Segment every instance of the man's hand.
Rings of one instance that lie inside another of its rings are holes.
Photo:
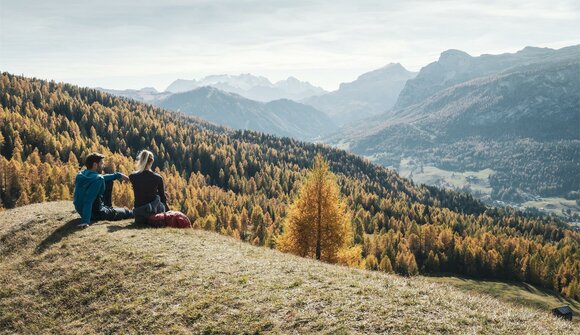
[[[166,200],[169,201],[169,194],[166,190],[165,192]]]
[[[129,177],[122,173],[120,173],[121,176],[123,181],[129,181]]]

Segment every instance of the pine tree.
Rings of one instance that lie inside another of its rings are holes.
[[[340,197],[340,192],[334,175],[329,169],[328,163],[319,154],[315,159],[314,166],[300,190],[297,198],[290,207],[286,220],[283,233],[277,240],[277,245],[280,250],[296,254],[305,257],[310,257],[328,262],[337,262],[337,253],[351,242],[350,216],[346,208],[346,204]]]
[[[23,187],[20,193],[20,195],[16,203],[16,206],[24,206],[30,203],[29,196],[29,192],[28,187]]]
[[[368,270],[378,270],[379,266],[379,264],[377,259],[374,255],[370,254],[372,255],[368,255],[365,260],[365,268]]]
[[[46,197],[45,193],[46,193],[44,186],[40,184],[33,188],[32,193],[29,200],[30,203],[39,203],[44,202],[46,201]]]
[[[251,217],[252,231],[253,229],[252,237],[252,241],[255,241],[254,245],[263,245],[263,243],[266,238],[266,224],[264,215],[261,207],[257,205],[253,207]]]
[[[384,256],[381,260],[380,264],[379,265],[379,270],[382,271],[387,272],[389,273],[393,271],[392,265],[390,260],[388,256]]]
[[[438,255],[432,250],[430,250],[428,254],[427,260],[426,260],[424,265],[425,269],[426,270],[432,272],[438,271],[440,268],[440,263]]]

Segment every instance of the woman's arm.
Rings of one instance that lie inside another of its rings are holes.
[[[166,193],[164,189],[164,182],[162,177],[160,175],[159,177],[159,181],[157,190],[161,201],[164,204],[166,211],[169,211],[169,208],[167,204],[167,200]]]

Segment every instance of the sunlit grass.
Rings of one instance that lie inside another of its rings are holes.
[[[114,333],[181,334],[201,333],[210,334],[272,333],[291,334],[321,333],[330,334],[361,334],[384,333],[407,334],[573,334],[579,332],[570,323],[551,316],[549,312],[508,303],[484,294],[467,293],[450,285],[434,283],[425,277],[409,278],[342,267],[301,258],[245,243],[213,233],[196,230],[158,229],[136,229],[129,220],[117,222],[102,222],[81,231],[74,226],[79,221],[69,202],[31,205],[0,213],[0,334],[81,334]]]

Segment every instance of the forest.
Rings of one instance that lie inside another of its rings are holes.
[[[171,208],[186,213],[197,228],[213,231],[260,246],[275,248],[277,237],[282,234],[288,210],[317,154],[323,156],[334,174],[349,212],[352,235],[350,254],[340,262],[345,265],[406,275],[438,273],[450,273],[474,277],[523,281],[552,289],[568,297],[580,299],[580,234],[555,218],[530,216],[511,209],[488,208],[468,194],[415,185],[395,172],[338,149],[250,131],[236,131],[128,99],[111,96],[98,90],[1,73],[0,85],[0,210],[38,202],[71,199],[74,178],[87,154],[96,151],[106,155],[107,170],[129,173],[133,170],[134,159],[139,150],[148,149],[155,153],[155,168],[164,178]],[[132,208],[133,196],[129,183],[115,183],[114,204]]]
[[[490,177],[491,195],[492,199],[516,202],[526,202],[526,195],[536,195],[544,197],[564,197],[568,199],[579,200],[577,187],[580,183],[580,176],[577,172],[580,168],[579,164],[570,160],[570,157],[578,157],[580,153],[579,141],[575,139],[548,139],[540,141],[532,138],[498,137],[493,139],[475,136],[452,141],[444,141],[433,143],[422,139],[420,134],[413,138],[417,143],[412,149],[397,146],[379,156],[377,162],[387,166],[399,166],[400,157],[410,156],[426,165],[432,165],[445,170],[458,172],[469,171],[477,171],[489,168],[495,171]],[[395,142],[406,142],[400,139],[407,134],[396,134],[388,140]]]

